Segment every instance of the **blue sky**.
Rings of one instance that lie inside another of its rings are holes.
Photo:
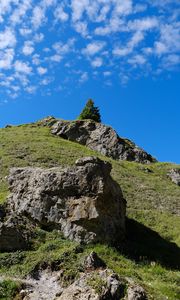
[[[52,115],[66,119],[75,119],[80,112],[88,98],[93,98],[100,109],[103,122],[114,127],[121,136],[130,138],[161,161],[171,161],[180,163],[180,127],[179,123],[180,99],[180,0],[157,0],[152,1],[116,0],[0,0],[0,125],[25,123],[39,119],[47,115]]]

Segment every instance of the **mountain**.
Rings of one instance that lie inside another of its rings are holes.
[[[14,190],[8,184],[9,173],[11,168],[49,169],[56,168],[74,170],[75,163],[78,159],[88,157],[97,157],[102,161],[109,163],[112,167],[111,173],[112,179],[119,185],[126,203],[126,235],[123,242],[112,245],[100,242],[93,244],[80,243],[76,240],[65,238],[56,226],[48,226],[32,222],[32,215],[27,222],[23,221],[28,216],[22,216],[21,220],[16,219],[14,228],[19,230],[20,237],[25,226],[29,235],[28,247],[21,250],[0,253],[0,299],[26,299],[28,285],[30,290],[38,283],[38,288],[43,294],[42,299],[53,299],[48,293],[53,290],[50,295],[62,294],[56,282],[60,281],[65,293],[65,287],[76,284],[79,277],[88,271],[84,271],[83,263],[90,253],[95,252],[105,264],[108,270],[113,270],[119,278],[124,288],[119,299],[126,299],[125,291],[137,287],[146,291],[146,296],[140,295],[149,299],[180,299],[179,294],[178,274],[180,263],[180,240],[179,236],[180,228],[179,209],[180,187],[172,181],[168,174],[173,174],[172,170],[179,170],[180,166],[175,164],[157,162],[153,159],[147,162],[142,162],[122,160],[116,157],[111,158],[105,151],[104,155],[97,146],[95,151],[88,148],[91,143],[88,134],[88,143],[81,143],[77,140],[72,141],[67,135],[68,127],[78,126],[80,132],[86,128],[86,137],[88,128],[92,126],[92,122],[86,121],[80,123],[65,121],[60,121],[52,118],[48,118],[35,123],[16,126],[8,126],[0,130],[0,207],[1,229],[6,219],[5,213],[12,214],[12,206],[6,213],[8,200],[7,196]],[[100,276],[99,270],[93,272],[91,277],[86,280],[93,290],[101,294],[108,277]],[[66,135],[55,133],[59,121],[65,125]],[[132,142],[119,138],[122,142],[128,144],[131,151],[137,147]],[[110,130],[108,126],[102,125],[105,133]],[[32,209],[36,210],[36,205],[34,201]],[[61,270],[60,278],[55,275]],[[16,181],[14,189],[19,185]],[[25,185],[30,185],[28,179]],[[98,127],[95,122],[94,129]],[[134,299],[146,299],[144,298],[130,298]],[[21,188],[19,195],[23,193]],[[37,189],[33,190],[34,195]],[[20,229],[17,224],[21,224]],[[80,284],[84,284],[81,280]]]

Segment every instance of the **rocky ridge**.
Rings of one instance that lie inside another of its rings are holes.
[[[112,158],[116,160],[124,160],[133,161],[141,163],[148,164],[156,161],[156,159],[142,149],[137,146],[129,140],[121,138],[114,129],[101,123],[98,123],[91,120],[86,120],[68,121],[60,120],[52,123],[54,124],[51,126],[51,133],[62,138],[72,141],[77,142],[88,147],[93,150],[99,152],[104,155]],[[45,121],[41,123],[44,127],[47,123],[46,119]]]

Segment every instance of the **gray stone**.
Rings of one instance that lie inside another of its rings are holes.
[[[118,135],[111,127],[89,120],[84,121],[80,120],[74,121],[66,121],[60,120],[53,125],[51,130],[52,134],[56,135],[68,140],[77,142],[88,147],[93,150],[97,151],[104,155],[112,158],[118,160],[123,160],[134,161],[142,163],[149,163],[157,161],[149,154],[135,145],[135,144],[128,140],[120,137]]]
[[[127,300],[146,300],[148,299],[145,291],[141,286],[137,285],[133,286],[130,286],[127,291]]]
[[[94,252],[92,252],[85,258],[84,263],[84,268],[87,270],[94,270],[100,268],[105,268],[106,265],[105,264],[101,258],[100,259],[96,252],[92,251]]]
[[[111,165],[95,157],[89,157],[78,160],[75,166],[66,168],[54,168],[50,169],[32,168],[14,168],[10,170],[9,182],[11,193],[8,200],[8,207],[10,211],[16,212],[16,214],[28,216],[32,220],[40,224],[41,227],[52,229],[56,228],[61,230],[65,237],[75,241],[88,243],[93,241],[96,242],[105,242],[111,244],[118,243],[124,238],[125,230],[125,218],[126,202],[123,198],[120,186],[110,177]]]
[[[167,175],[172,181],[174,183],[179,186],[180,186],[180,169],[171,169]]]

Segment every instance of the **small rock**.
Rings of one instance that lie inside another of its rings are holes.
[[[171,169],[168,173],[167,175],[172,181],[174,183],[179,186],[180,186],[180,169]]]
[[[137,285],[133,286],[130,286],[127,291],[127,300],[146,300],[148,299],[145,291],[141,286]]]
[[[102,259],[100,258],[99,257],[96,252],[92,251],[94,252],[92,252],[86,257],[84,262],[84,266],[86,270],[94,270],[100,268],[105,268],[106,266],[106,265]]]

